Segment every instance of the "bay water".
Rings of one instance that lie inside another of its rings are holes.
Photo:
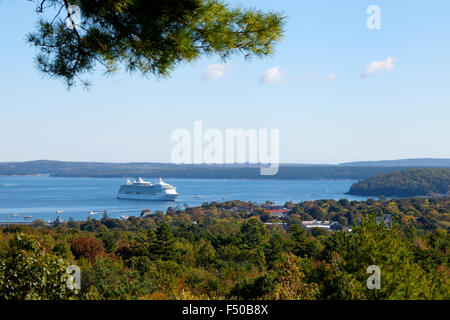
[[[198,206],[205,202],[234,200],[251,201],[259,203],[263,203],[268,200],[278,204],[283,204],[288,201],[299,202],[308,200],[329,199],[338,200],[344,198],[351,200],[363,200],[368,197],[351,196],[345,194],[355,180],[262,180],[208,179],[163,179],[176,187],[179,195],[175,202],[157,201],[145,201],[123,200],[116,199],[116,195],[121,184],[125,183],[127,179],[117,178],[73,178],[42,176],[0,176],[0,222],[23,222],[25,216],[32,216],[30,220],[41,219],[45,221],[54,221],[58,216],[62,220],[66,220],[71,217],[76,220],[85,220],[89,217],[97,219],[101,219],[105,210],[110,218],[120,218],[124,216],[139,216],[143,209],[166,211],[168,207]]]

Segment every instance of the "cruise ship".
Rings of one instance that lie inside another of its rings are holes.
[[[149,200],[170,201],[174,201],[178,195],[175,187],[171,185],[166,183],[160,178],[157,182],[153,183],[145,181],[139,176],[136,180],[132,181],[128,180],[126,184],[122,184],[117,195],[117,199],[140,200]]]

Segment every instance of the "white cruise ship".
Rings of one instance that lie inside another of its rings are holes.
[[[175,187],[162,181],[161,177],[157,182],[153,183],[143,180],[140,176],[136,180],[132,181],[128,180],[127,183],[122,185],[117,195],[117,199],[140,200],[151,200],[170,201],[174,201],[178,195]]]

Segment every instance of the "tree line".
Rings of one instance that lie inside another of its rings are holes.
[[[297,165],[281,164],[278,173],[272,176],[268,175],[261,175],[258,165],[241,164],[225,165],[188,164],[178,165],[167,163],[108,163],[51,161],[41,160],[40,161],[18,162],[6,162],[0,163],[0,175],[27,175],[46,174],[59,177],[132,177],[141,176],[147,178],[156,178],[160,177],[171,178],[201,178],[224,179],[285,179],[289,180],[304,179],[352,179],[359,180],[408,168],[408,167],[345,166],[329,165]]]

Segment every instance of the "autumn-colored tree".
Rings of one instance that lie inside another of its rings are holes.
[[[317,283],[307,283],[305,280],[305,276],[303,272],[301,272],[300,265],[300,258],[291,253],[287,257],[277,268],[279,270],[278,283],[276,287],[272,293],[266,295],[265,299],[286,300],[315,300],[319,295],[319,291]]]
[[[89,259],[90,261],[94,261],[96,257],[105,253],[103,245],[103,241],[94,237],[88,236],[80,238],[76,238],[71,241],[71,250],[76,259],[83,257]]]

